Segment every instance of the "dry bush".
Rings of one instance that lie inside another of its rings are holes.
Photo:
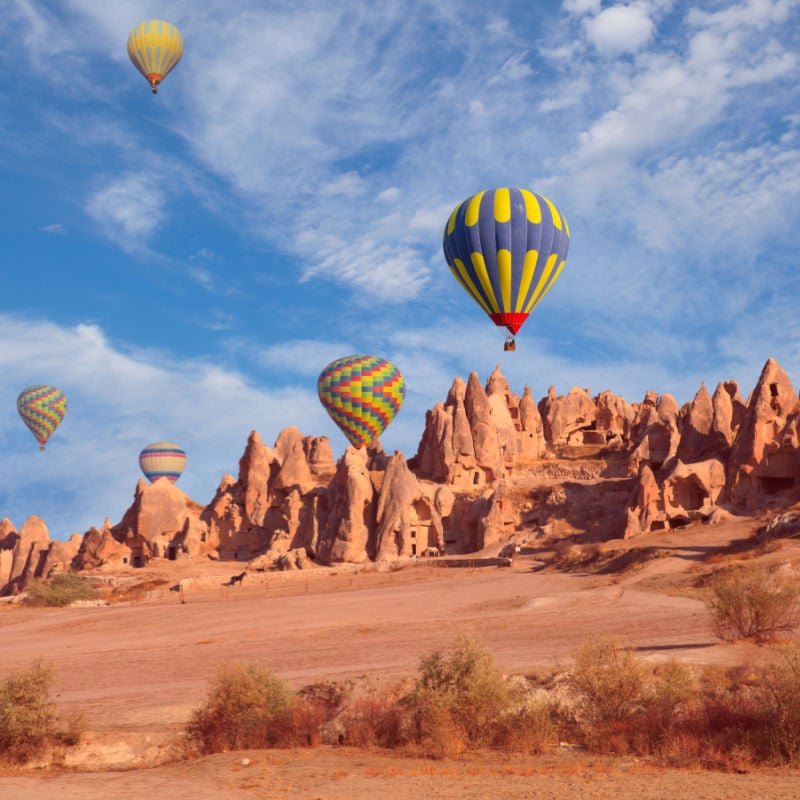
[[[576,653],[574,667],[565,680],[575,700],[574,712],[586,746],[592,751],[621,754],[631,752],[646,754],[657,753],[668,739],[676,734],[685,705],[692,695],[693,685],[689,669],[673,660],[652,670],[634,653],[612,640],[603,640],[585,645]]]
[[[0,761],[16,764],[22,764],[40,756],[53,746],[74,746],[79,742],[83,728],[81,717],[74,717],[66,721],[66,727],[61,727],[62,721],[55,705],[49,696],[54,676],[53,668],[37,659],[28,669],[11,673],[0,682]]]
[[[775,761],[789,763],[796,766],[800,763],[800,646],[795,644],[781,647],[762,671],[762,691],[765,703],[769,710],[770,731],[768,738],[770,754]]]
[[[775,640],[782,634],[792,631],[800,621],[800,587],[795,580],[776,574],[771,574],[763,568],[753,568],[713,577],[709,586],[710,596],[705,602],[711,614],[714,634],[724,641],[751,639],[760,644]]]
[[[457,638],[452,654],[448,658],[436,651],[422,657],[419,673],[412,688],[401,700],[401,705],[409,711],[408,730],[401,738],[412,742],[432,755],[449,756],[471,749],[498,747],[533,752],[541,752],[558,742],[552,704],[527,698],[526,682],[513,684],[507,681],[495,663],[491,653],[468,636]]]
[[[640,659],[632,652],[622,647],[618,642],[611,640],[602,640],[585,645],[575,655],[575,663],[567,679],[567,684],[577,696],[577,715],[591,725],[614,723],[625,721],[636,711],[642,708],[645,695],[645,671]]]
[[[63,607],[80,600],[96,600],[100,594],[86,580],[73,573],[61,573],[48,580],[34,580],[27,589],[27,596],[26,603],[31,605]]]
[[[395,748],[407,743],[411,735],[411,723],[409,710],[398,702],[398,698],[392,693],[387,691],[374,691],[370,693],[353,697],[344,705],[341,712],[336,718],[337,743],[357,747],[376,747]]]
[[[490,652],[466,635],[457,639],[454,650],[449,659],[436,651],[422,657],[416,682],[404,700],[412,713],[415,740],[421,744],[427,744],[433,752],[443,755],[454,754],[468,748],[478,748],[490,745],[496,733],[498,720],[512,705],[512,694]]]
[[[532,754],[539,754],[550,751],[558,745],[559,735],[558,705],[546,696],[528,698],[517,710],[502,716],[494,745],[503,749]]]
[[[190,746],[205,754],[230,750],[284,746],[304,743],[303,738],[305,723],[298,705],[303,702],[288,685],[275,676],[271,670],[252,663],[243,663],[221,668],[211,686],[204,704],[194,712],[187,727],[187,738]],[[303,723],[298,731],[298,722]]]

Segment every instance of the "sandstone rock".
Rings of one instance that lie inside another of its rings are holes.
[[[105,527],[101,530],[92,528],[84,534],[78,551],[73,562],[76,569],[87,569],[100,566],[107,563],[132,564],[131,555],[131,548],[127,543],[128,539],[118,541],[114,536],[110,527]],[[133,540],[133,532],[129,540]]]
[[[502,474],[503,468],[496,426],[492,417],[492,412],[488,397],[480,383],[477,373],[470,373],[465,396],[464,406],[469,422],[477,465],[483,472],[485,483],[491,483]]]
[[[452,494],[439,489],[428,493],[408,467],[402,453],[396,452],[389,462],[381,487],[376,509],[375,561],[391,560],[400,557],[418,556],[431,550],[444,551],[444,534],[440,510],[452,499]]]
[[[486,389],[486,396],[489,404],[490,414],[495,431],[500,460],[504,469],[508,470],[513,469],[520,448],[518,439],[519,401],[510,391],[507,381],[500,371],[499,363],[488,379]]]
[[[665,477],[662,491],[665,514],[673,527],[675,520],[707,518],[712,512],[725,486],[725,468],[722,462],[716,459],[708,459],[700,462],[685,464],[678,460],[673,470]]]
[[[133,566],[143,566],[151,557],[161,557],[175,559],[180,551],[180,536],[184,529],[187,519],[194,517],[199,525],[203,507],[183,492],[172,482],[163,477],[150,484],[141,479],[137,485],[133,504],[125,513],[120,523],[112,528],[113,537],[131,547]]]
[[[328,437],[322,436],[317,437],[305,437],[303,441],[307,462],[312,475],[316,478],[329,479],[335,474],[336,466],[333,454]]]
[[[49,578],[56,574],[70,571],[81,546],[82,538],[79,534],[73,534],[68,541],[52,541],[46,552],[45,558],[41,570],[41,577],[45,578]]]
[[[594,429],[597,416],[597,407],[586,389],[578,387],[573,388],[566,396],[556,396],[554,387],[550,386],[547,397],[540,404],[539,408],[543,421],[545,438],[548,444],[554,447],[584,444],[583,432]]]
[[[519,403],[519,419],[520,423],[519,446],[519,453],[522,459],[535,460],[543,457],[546,450],[543,422],[536,403],[532,397],[530,387],[525,385],[523,395]]]
[[[727,495],[731,501],[742,507],[753,508],[765,497],[797,485],[800,473],[795,433],[796,425],[793,421],[798,399],[790,380],[774,359],[770,358],[765,364],[733,443],[729,457]]]
[[[681,426],[681,435],[676,457],[685,463],[701,461],[708,457],[713,449],[712,444],[712,431],[715,413],[711,397],[702,383],[690,406],[688,414]]]
[[[361,563],[367,559],[367,547],[371,531],[375,530],[375,492],[367,467],[367,454],[365,450],[348,447],[337,465],[337,472],[329,487],[325,503],[326,519],[325,529],[320,532],[318,556],[324,563],[341,562]]]
[[[18,533],[18,537],[13,549],[13,555],[9,577],[4,593],[18,593],[30,581],[36,578],[43,577],[42,573],[47,552],[51,542],[46,523],[37,516],[33,515],[26,519]]]
[[[654,526],[662,528],[666,527],[666,518],[661,490],[651,469],[646,463],[640,467],[636,485],[632,493],[628,511],[626,527],[622,537],[628,539],[637,534],[653,530]]]

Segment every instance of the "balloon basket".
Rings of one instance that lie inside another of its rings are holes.
[[[514,336],[508,336],[504,343],[504,348],[503,348],[505,352],[516,352],[516,342]]]

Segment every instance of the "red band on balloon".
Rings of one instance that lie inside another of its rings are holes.
[[[523,312],[503,312],[501,313],[494,313],[489,316],[497,326],[504,326],[513,334],[517,333],[529,315]]]

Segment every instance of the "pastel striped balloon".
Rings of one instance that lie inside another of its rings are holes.
[[[67,398],[61,390],[51,385],[36,385],[24,389],[17,398],[17,409],[25,425],[30,429],[40,446],[41,451],[45,449],[45,444],[55,431],[63,420],[67,410]]]
[[[163,477],[172,482],[177,481],[184,469],[186,461],[186,452],[176,444],[171,442],[156,442],[149,445],[142,450],[139,457],[139,463],[142,471],[151,483]]]
[[[128,54],[133,64],[150,83],[151,91],[155,94],[160,83],[179,61],[183,52],[183,43],[177,28],[170,23],[162,20],[147,20],[136,26],[130,33],[127,44]]]
[[[397,367],[387,360],[372,355],[353,355],[333,361],[321,373],[318,380],[318,395],[327,412],[356,449],[367,445],[380,436],[399,411],[405,396],[405,381]]]

